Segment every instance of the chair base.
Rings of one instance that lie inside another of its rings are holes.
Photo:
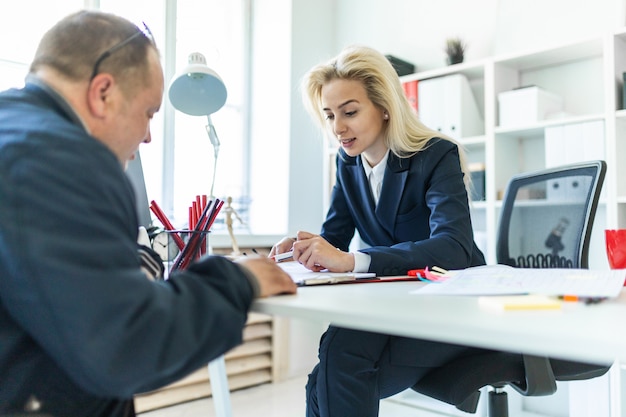
[[[508,408],[508,396],[502,387],[496,387],[495,389],[489,392],[489,406],[488,417],[509,417]]]

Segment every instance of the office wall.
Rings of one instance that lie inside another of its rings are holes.
[[[314,65],[329,58],[334,48],[335,28],[337,16],[335,12],[335,0],[295,0],[292,15],[292,43],[291,47],[292,63],[291,96],[291,119],[290,184],[289,188],[290,196],[298,195],[298,198],[290,198],[289,213],[289,229],[293,234],[299,230],[306,230],[318,233],[324,216],[321,196],[323,191],[322,158],[325,143],[321,131],[304,109],[301,96],[300,84],[303,76]]]
[[[502,54],[525,49],[547,47],[551,45],[586,39],[626,24],[625,17],[625,0],[600,0],[596,1],[580,0],[527,0],[523,1],[513,0],[499,0],[499,7],[496,24],[496,36],[494,46],[494,54]]]
[[[415,63],[420,71],[445,66],[443,47],[446,37],[458,35],[468,42],[466,59],[471,60],[493,55],[512,53],[591,37],[610,29],[624,25],[624,0],[602,0],[591,2],[587,0],[474,0],[470,2],[454,0],[443,0],[435,2],[427,0],[388,0],[384,2],[373,0],[339,0],[337,14],[342,17],[337,23],[337,44],[341,46],[355,42],[366,43],[386,53],[391,53]]]
[[[341,47],[354,43],[362,43],[375,48],[386,54],[392,54],[415,64],[418,71],[445,66],[445,41],[446,37],[460,36],[468,42],[466,60],[490,55],[493,49],[496,17],[498,0],[474,0],[470,1],[448,0],[431,1],[427,0],[338,0],[338,14],[336,46]]]
[[[339,47],[352,43],[366,43],[386,53],[391,53],[416,64],[419,71],[445,66],[445,56],[443,49],[446,37],[459,35],[468,42],[466,59],[471,60],[493,55],[512,53],[590,37],[609,29],[624,25],[624,0],[474,0],[470,1],[448,0],[433,1],[427,0],[337,0],[337,35],[336,42]]]

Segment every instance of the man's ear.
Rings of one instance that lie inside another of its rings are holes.
[[[110,74],[102,73],[97,75],[90,83],[88,89],[88,107],[93,116],[97,118],[101,118],[105,117],[109,108],[110,108],[112,96],[112,92],[114,85],[114,79]]]

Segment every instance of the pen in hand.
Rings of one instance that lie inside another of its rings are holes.
[[[280,262],[289,261],[293,260],[293,250],[291,251],[282,253],[272,256],[275,262]]]

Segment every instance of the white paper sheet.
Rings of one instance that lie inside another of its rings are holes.
[[[514,268],[503,265],[491,265],[487,266],[474,267],[463,270],[450,271],[448,279],[440,283],[431,283],[411,293],[418,294],[465,295],[540,294],[555,296],[570,295],[589,297],[617,297],[622,289],[626,275],[626,270],[551,269],[530,269]]]
[[[325,271],[319,272],[314,272],[307,269],[301,264],[299,262],[291,261],[286,262],[281,262],[277,263],[282,269],[290,275],[296,284],[301,285],[312,285],[331,284],[365,278],[372,278],[376,276],[374,273],[353,273],[349,272],[341,273],[334,273]]]

